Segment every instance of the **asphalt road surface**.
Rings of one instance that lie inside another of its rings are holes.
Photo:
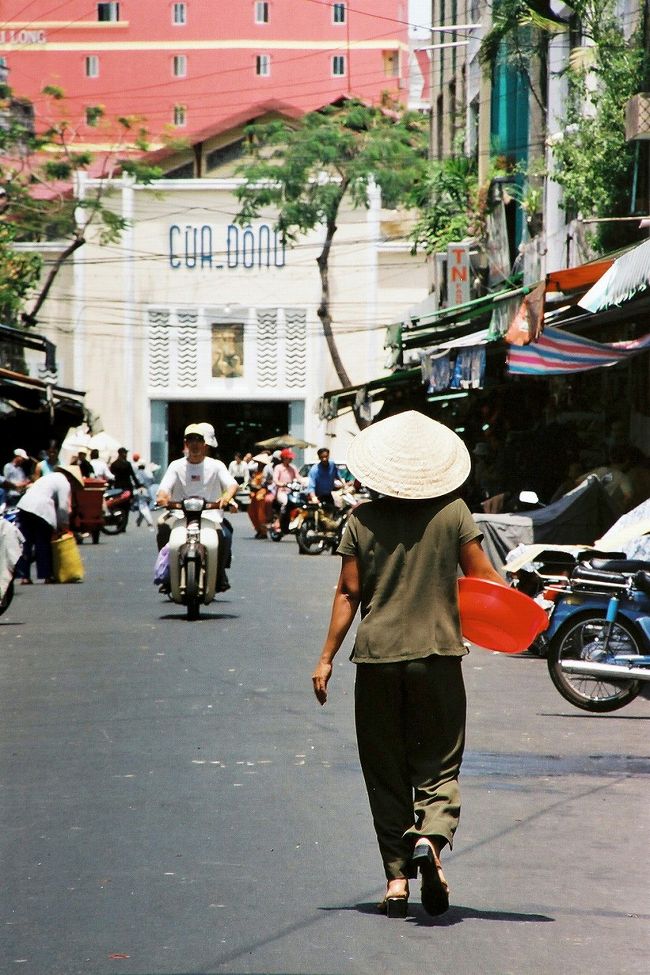
[[[344,648],[337,657],[329,701],[321,710],[312,695],[310,676],[326,627],[339,559],[299,556],[293,538],[278,544],[254,540],[246,516],[237,515],[232,588],[192,624],[152,586],[153,536],[143,528],[82,547],[87,579],[82,585],[21,587],[0,624],[2,871],[0,972],[27,975],[200,975],[231,973],[494,975],[646,975],[650,969],[649,800],[649,701],[641,700],[610,716],[591,716],[572,708],[555,692],[541,660],[474,651],[463,661],[469,697],[468,745],[462,774],[463,814],[454,850],[444,861],[453,899],[448,914],[433,920],[421,910],[416,884],[407,921],[387,920],[374,909],[383,892],[383,876],[356,754],[352,714],[353,667]]]

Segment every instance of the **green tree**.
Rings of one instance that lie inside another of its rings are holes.
[[[104,183],[79,199],[78,176],[93,167],[93,175],[108,178],[118,169],[143,182],[149,182],[160,175],[160,171],[137,160],[147,149],[146,134],[136,118],[119,118],[118,123],[121,134],[119,142],[99,157],[78,147],[75,131],[65,114],[64,93],[52,85],[43,90],[49,99],[51,120],[41,131],[35,131],[30,103],[16,98],[8,85],[0,85],[0,322],[18,327],[33,325],[59,271],[71,255],[84,244],[90,227],[98,227],[102,244],[118,240],[127,223],[106,204],[108,185]],[[62,243],[61,251],[43,279],[41,258],[15,245],[56,240]],[[105,116],[101,105],[87,110],[87,123],[101,129]]]
[[[425,175],[414,188],[414,203],[419,209],[421,214],[411,234],[415,249],[420,247],[428,254],[447,249],[448,243],[457,242],[468,236],[479,238],[484,236],[484,194],[479,193],[477,166],[474,160],[464,156],[459,156],[430,162]]]
[[[237,170],[246,181],[236,192],[240,206],[236,221],[244,226],[268,208],[276,210],[275,226],[286,243],[295,243],[299,237],[322,225],[325,230],[323,247],[316,259],[320,275],[321,293],[318,315],[335,370],[342,386],[350,386],[350,379],[340,355],[332,327],[329,278],[329,260],[341,205],[346,197],[356,207],[368,207],[372,184],[379,185],[386,206],[395,206],[411,200],[414,186],[422,175],[426,152],[426,126],[422,116],[385,106],[369,106],[358,100],[350,99],[304,116],[296,122],[275,121],[251,125],[247,130],[250,143],[250,159]]]

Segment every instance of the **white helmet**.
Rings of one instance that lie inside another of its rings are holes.
[[[215,433],[214,426],[206,422],[202,422],[196,425],[203,430],[205,443],[212,448],[216,448],[218,444]]]

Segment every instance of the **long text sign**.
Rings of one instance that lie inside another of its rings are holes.
[[[210,270],[280,268],[285,267],[285,244],[277,232],[269,224],[261,224],[255,227],[248,226],[243,228],[230,223],[226,229],[226,239],[219,244],[215,230],[211,225],[172,224],[168,232],[168,254],[169,266],[173,269],[206,269]]]

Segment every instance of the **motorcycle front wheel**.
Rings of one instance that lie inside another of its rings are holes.
[[[324,550],[325,544],[325,540],[316,533],[314,519],[308,518],[303,521],[297,534],[297,542],[300,552],[304,554],[315,555],[319,555]]]
[[[13,599],[14,593],[14,581],[12,578],[9,584],[6,589],[4,594],[0,600],[0,616],[7,610]]]
[[[604,616],[599,616],[589,613],[571,619],[564,623],[550,643],[547,659],[548,670],[553,683],[561,695],[571,704],[581,709],[598,713],[610,712],[623,707],[636,698],[640,691],[640,681],[631,679],[614,679],[607,677],[568,673],[562,669],[561,661],[582,660],[613,664],[617,653],[631,655],[642,655],[639,639],[632,626],[621,617],[614,623],[606,655],[602,654],[601,648],[606,621]]]
[[[109,521],[105,522],[101,529],[104,534],[111,535],[125,532],[128,520],[128,510],[119,509],[111,516]]]
[[[199,618],[199,597],[198,574],[198,567],[195,561],[188,561],[185,567],[185,578],[186,582],[185,591],[187,614],[188,621],[193,621]]]

